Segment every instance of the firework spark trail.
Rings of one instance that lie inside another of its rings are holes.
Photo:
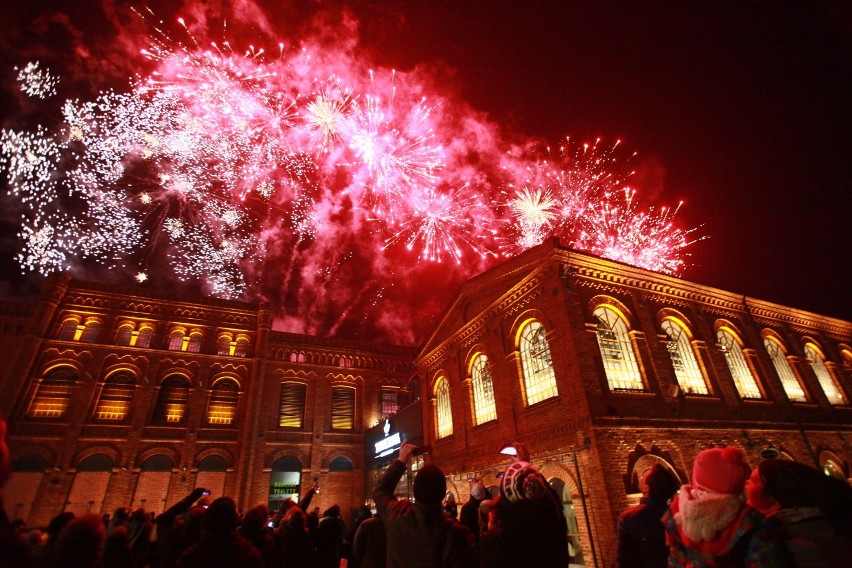
[[[41,68],[39,61],[30,62],[21,69],[15,67],[14,70],[18,72],[17,77],[22,92],[31,97],[36,97],[41,99],[45,99],[55,95],[59,80],[47,70]]]
[[[274,295],[296,308],[286,316],[293,329],[332,334],[375,313],[375,321],[390,322],[376,301],[400,302],[393,280],[451,259],[449,275],[470,276],[488,266],[498,251],[508,257],[555,235],[569,246],[655,270],[676,273],[683,269],[687,234],[672,222],[678,208],[642,210],[625,185],[628,177],[619,144],[576,144],[569,139],[555,151],[533,155],[505,152],[496,128],[466,113],[463,102],[453,105],[416,75],[373,69],[353,51],[295,46],[291,56],[280,41],[276,56],[267,57],[262,48],[234,49],[228,41],[207,41],[181,19],[185,41],[174,40],[158,25],[140,52],[153,70],[134,79],[126,92],[105,91],[92,101],[69,100],[62,107],[64,122],[59,128],[31,132],[1,131],[0,154],[12,195],[23,205],[20,264],[24,270],[44,273],[81,266],[89,259],[156,281],[147,267],[164,258],[176,279],[201,283],[210,294],[232,298]],[[30,96],[48,94],[53,75],[34,64],[21,82],[31,85]],[[368,302],[369,283],[388,283]],[[488,135],[467,138],[459,125]],[[282,279],[274,283],[262,281],[266,272]],[[482,172],[470,173],[473,163],[481,164]],[[74,208],[62,205],[73,196]]]

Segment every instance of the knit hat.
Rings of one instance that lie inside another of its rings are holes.
[[[714,448],[700,452],[694,462],[692,474],[692,485],[705,490],[722,494],[737,495],[743,492],[746,479],[750,476],[751,468],[745,463],[743,454],[738,448],[728,446],[724,448]]]
[[[513,463],[507,468],[501,481],[501,494],[510,502],[518,501],[524,499],[536,499],[543,498],[547,493],[547,482],[543,476],[528,462],[519,461]]]
[[[416,501],[425,504],[437,504],[441,503],[446,493],[446,479],[444,474],[441,469],[436,466],[431,464],[427,464],[418,471],[414,479],[413,486],[414,484],[413,493]]]

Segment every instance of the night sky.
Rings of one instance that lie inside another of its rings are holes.
[[[683,278],[738,293],[852,321],[850,262],[850,186],[852,159],[852,8],[841,2],[655,2],[493,1],[485,2],[357,2],[346,20],[342,2],[260,2],[261,12],[279,38],[296,37],[316,28],[316,15],[354,27],[362,49],[379,66],[406,72],[427,72],[446,90],[503,129],[504,136],[557,146],[566,135],[577,141],[618,140],[637,155],[630,163],[636,172],[631,181],[649,202],[673,205],[685,201],[676,222],[708,238],[693,245]],[[37,58],[61,74],[61,97],[90,97],[102,88],[124,86],[138,63],[115,47],[128,32],[118,30],[118,22],[137,31],[139,24],[126,15],[125,2],[35,2],[6,2],[0,10],[0,55],[4,128],[23,128],[22,104],[14,91],[12,67]],[[8,215],[3,219],[0,267],[8,294],[25,290],[11,257],[15,254],[14,223]],[[153,2],[148,5],[164,20],[198,11],[199,3]],[[435,301],[444,307],[457,289],[453,287]],[[234,2],[239,12],[253,13],[253,3]],[[230,24],[234,34],[250,34],[253,28]],[[206,2],[206,14],[216,13],[222,2]],[[254,27],[264,28],[262,16]]]

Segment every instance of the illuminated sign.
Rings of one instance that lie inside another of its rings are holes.
[[[400,447],[402,442],[400,432],[389,436],[390,428],[390,421],[386,419],[383,429],[385,436],[382,440],[375,442],[375,458],[379,458],[387,456],[398,450]]]

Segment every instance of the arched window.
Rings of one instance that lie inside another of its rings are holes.
[[[210,403],[209,401],[207,416],[207,422],[212,425],[229,425],[234,424],[239,395],[239,387],[232,379],[221,379],[216,382],[211,390]]]
[[[286,382],[281,384],[281,390],[279,410],[279,427],[300,428],[303,426],[303,421],[306,396],[306,385],[303,383],[291,382]]]
[[[780,342],[775,338],[771,336],[764,337],[764,345],[782,384],[782,386],[787,396],[791,401],[800,402],[807,402],[807,397],[805,392],[795,374],[786,356],[785,351]]]
[[[248,352],[249,341],[244,338],[238,338],[236,341],[234,356],[241,357],[246,357]]]
[[[331,421],[333,430],[352,430],[354,427],[355,411],[355,389],[348,387],[332,387],[332,412]]]
[[[673,364],[678,384],[682,391],[687,394],[708,394],[707,385],[695,355],[686,327],[679,321],[673,318],[667,318],[662,322],[661,327],[668,339],[666,344]]]
[[[151,340],[153,334],[153,330],[148,327],[142,327],[139,332],[136,343],[136,347],[144,348],[148,348],[150,346]]]
[[[597,338],[608,382],[610,389],[644,390],[644,385],[627,325],[621,315],[609,306],[603,305],[596,308],[593,315],[597,322]]]
[[[43,418],[58,419],[65,416],[70,404],[77,378],[77,374],[75,370],[69,367],[60,367],[49,371],[39,382],[26,415],[33,418]]]
[[[168,350],[173,351],[178,351],[182,350],[184,336],[182,332],[177,330],[170,334],[169,339],[168,346]]]
[[[436,421],[437,429],[437,438],[443,438],[452,435],[453,431],[453,424],[451,408],[450,394],[448,381],[445,377],[441,377],[436,386],[436,409],[437,417]]]
[[[230,354],[231,341],[229,336],[224,335],[219,337],[217,341],[217,354],[220,356],[229,356]]]
[[[472,387],[474,418],[474,424],[477,425],[496,419],[496,410],[492,377],[488,364],[488,359],[486,355],[480,353],[474,357],[471,366]]]
[[[745,399],[749,398],[756,399],[763,398],[755,378],[746,360],[738,337],[728,328],[722,327],[717,332],[717,338],[731,374],[736,388],[740,397]]]
[[[162,383],[154,411],[153,421],[157,423],[178,425],[184,421],[186,414],[186,409],[189,396],[189,383],[187,379],[178,375],[173,375],[166,378]]]
[[[526,405],[532,405],[543,400],[554,397],[558,395],[550,348],[546,336],[546,330],[539,321],[531,320],[521,329],[518,347],[522,364]]]
[[[131,343],[132,334],[133,330],[132,326],[128,325],[122,325],[119,329],[116,335],[115,344],[121,346],[129,346]]]
[[[804,348],[805,355],[819,382],[826,396],[831,404],[836,405],[846,404],[846,399],[842,392],[834,380],[825,364],[824,358],[821,351],[812,343],[807,343]]]
[[[63,322],[58,334],[57,338],[61,340],[70,341],[74,340],[77,331],[78,321],[74,319],[68,319]]]
[[[107,378],[102,388],[94,414],[95,420],[122,421],[127,418],[135,390],[135,381],[132,375],[123,372],[114,374]]]
[[[199,353],[201,348],[202,336],[200,333],[192,333],[189,338],[186,350],[188,352],[195,353]]]
[[[221,456],[213,454],[206,457],[199,462],[198,467],[199,472],[227,472],[227,461]]]
[[[84,329],[80,339],[81,342],[89,343],[93,343],[97,340],[99,333],[100,327],[100,323],[96,321],[92,320],[92,321],[87,322]]]
[[[353,463],[347,458],[342,456],[338,456],[331,461],[329,465],[329,472],[352,472],[354,468],[353,467]]]

